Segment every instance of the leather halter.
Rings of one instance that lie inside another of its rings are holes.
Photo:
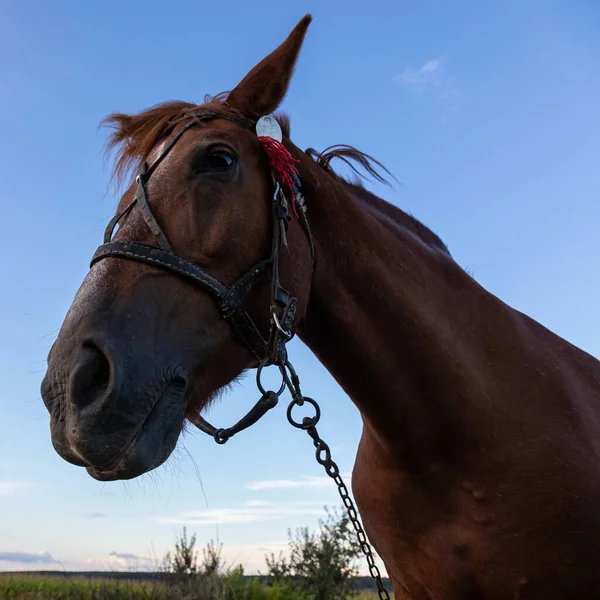
[[[255,123],[226,112],[201,109],[189,115],[191,120],[181,128],[166,147],[150,166],[146,165],[136,178],[137,189],[134,199],[119,213],[112,218],[105,230],[104,243],[96,251],[92,258],[90,267],[108,257],[140,262],[166,270],[193,283],[213,298],[219,311],[229,324],[237,341],[246,348],[253,357],[260,362],[258,380],[263,367],[269,365],[277,365],[281,370],[287,361],[286,343],[294,336],[294,320],[297,301],[281,286],[279,276],[279,256],[281,245],[287,245],[286,232],[290,218],[287,201],[279,183],[272,174],[274,189],[272,200],[272,243],[270,256],[253,267],[232,285],[228,286],[197,265],[173,251],[149,204],[146,186],[151,176],[186,131],[205,121],[227,119],[246,129],[252,129]],[[248,313],[243,307],[243,302],[255,285],[269,270],[272,276],[269,337],[265,339]],[[231,436],[254,423],[277,403],[278,394],[264,392],[262,397],[248,414],[234,426],[228,429],[218,429],[208,423],[199,415],[194,415],[193,423],[220,443],[224,443]],[[148,227],[156,239],[158,246],[132,241],[111,241],[116,225],[137,205]],[[294,199],[301,225],[307,236],[312,260],[314,265],[314,249],[306,214],[306,205],[300,190],[300,180],[294,177]]]

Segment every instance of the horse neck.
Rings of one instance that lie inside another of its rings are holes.
[[[492,311],[497,319],[502,312],[509,319],[508,309],[484,290],[456,264],[435,235],[401,211],[355,186],[351,186],[325,173],[317,174],[314,166],[310,171],[319,182],[313,181],[307,196],[309,216],[317,251],[317,263],[305,320],[299,335],[360,409],[365,426],[388,445],[401,446],[396,453],[416,461],[428,461],[426,447],[436,454],[459,450],[448,431],[460,429],[460,411],[453,410],[452,403],[480,393],[478,372],[481,348],[488,343],[489,319]]]

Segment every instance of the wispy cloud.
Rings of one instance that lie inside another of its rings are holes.
[[[48,564],[60,562],[55,559],[47,552],[36,553],[16,552],[0,552],[0,561],[7,562],[32,564],[39,563]]]
[[[87,518],[92,519],[94,519],[103,518],[107,516],[105,513],[99,512],[95,512],[87,515]]]
[[[100,562],[112,569],[116,568],[116,567],[128,570],[152,570],[156,568],[156,561],[148,557],[141,556],[133,553],[111,551],[106,561],[102,561]]]
[[[406,67],[400,74],[395,77],[395,80],[403,84],[420,92],[424,91],[427,87],[440,87],[442,84],[442,58],[435,58],[427,61],[422,66],[417,68],[411,67]]]
[[[84,568],[106,570],[114,570],[121,569],[135,571],[141,571],[156,570],[158,566],[157,560],[132,553],[112,551],[107,555],[87,559]]]
[[[22,481],[10,480],[0,481],[0,496],[6,496],[13,495],[25,489],[33,487],[33,483]]]
[[[428,60],[419,67],[408,66],[402,72],[395,76],[394,80],[399,83],[419,94],[436,92],[438,99],[448,102],[451,108],[455,108],[458,100],[458,91],[450,76],[448,76],[444,69],[444,60],[440,57],[436,57]]]
[[[125,560],[131,560],[135,561],[146,560],[151,560],[149,559],[135,554],[129,553],[120,553],[115,551],[109,552],[109,557],[112,557]]]
[[[210,509],[195,511],[185,511],[176,516],[158,517],[158,522],[166,524],[182,524],[202,526],[206,525],[246,523],[284,519],[295,515],[308,516],[324,516],[323,504],[311,503],[306,504],[252,505],[247,504],[238,508],[228,508]]]
[[[332,485],[332,480],[328,477],[303,476],[299,479],[293,480],[286,479],[266,480],[261,480],[249,482],[246,487],[248,489],[256,491],[261,490],[286,489],[299,488],[325,488]]]

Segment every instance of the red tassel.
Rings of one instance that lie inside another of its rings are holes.
[[[267,155],[268,160],[275,177],[281,186],[287,189],[292,199],[291,205],[294,215],[298,218],[293,188],[292,174],[300,175],[296,166],[300,161],[294,158],[281,142],[273,138],[266,136],[259,136],[258,139],[262,145]]]

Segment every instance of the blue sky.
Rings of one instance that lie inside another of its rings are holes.
[[[157,471],[131,482],[100,483],[60,459],[51,447],[47,414],[39,395],[46,355],[117,202],[108,187],[109,167],[102,154],[107,131],[98,129],[99,120],[112,111],[136,111],[170,98],[201,102],[205,94],[231,89],[257,61],[279,44],[306,11],[314,16],[284,109],[292,114],[292,139],[301,147],[348,143],[378,157],[402,183],[392,189],[370,184],[372,190],[418,217],[444,239],[457,261],[491,292],[594,355],[600,356],[599,265],[600,178],[600,5],[593,0],[473,2],[274,2],[207,2],[182,1],[18,2],[0,1],[0,104],[4,142],[0,147],[0,200],[2,209],[0,323],[0,568],[142,568],[164,554],[185,523],[202,544],[219,535],[227,560],[244,563],[250,572],[263,567],[263,552],[285,546],[288,526],[315,525],[325,505],[338,506],[335,489],[314,462],[311,441],[288,426],[281,406],[258,425],[221,447],[198,433],[185,434],[173,458]],[[306,393],[319,399],[324,410],[321,429],[344,473],[351,471],[360,431],[360,418],[350,401],[308,350],[295,340],[290,349]],[[210,414],[216,423],[232,423],[257,399],[251,376],[233,389]]]

